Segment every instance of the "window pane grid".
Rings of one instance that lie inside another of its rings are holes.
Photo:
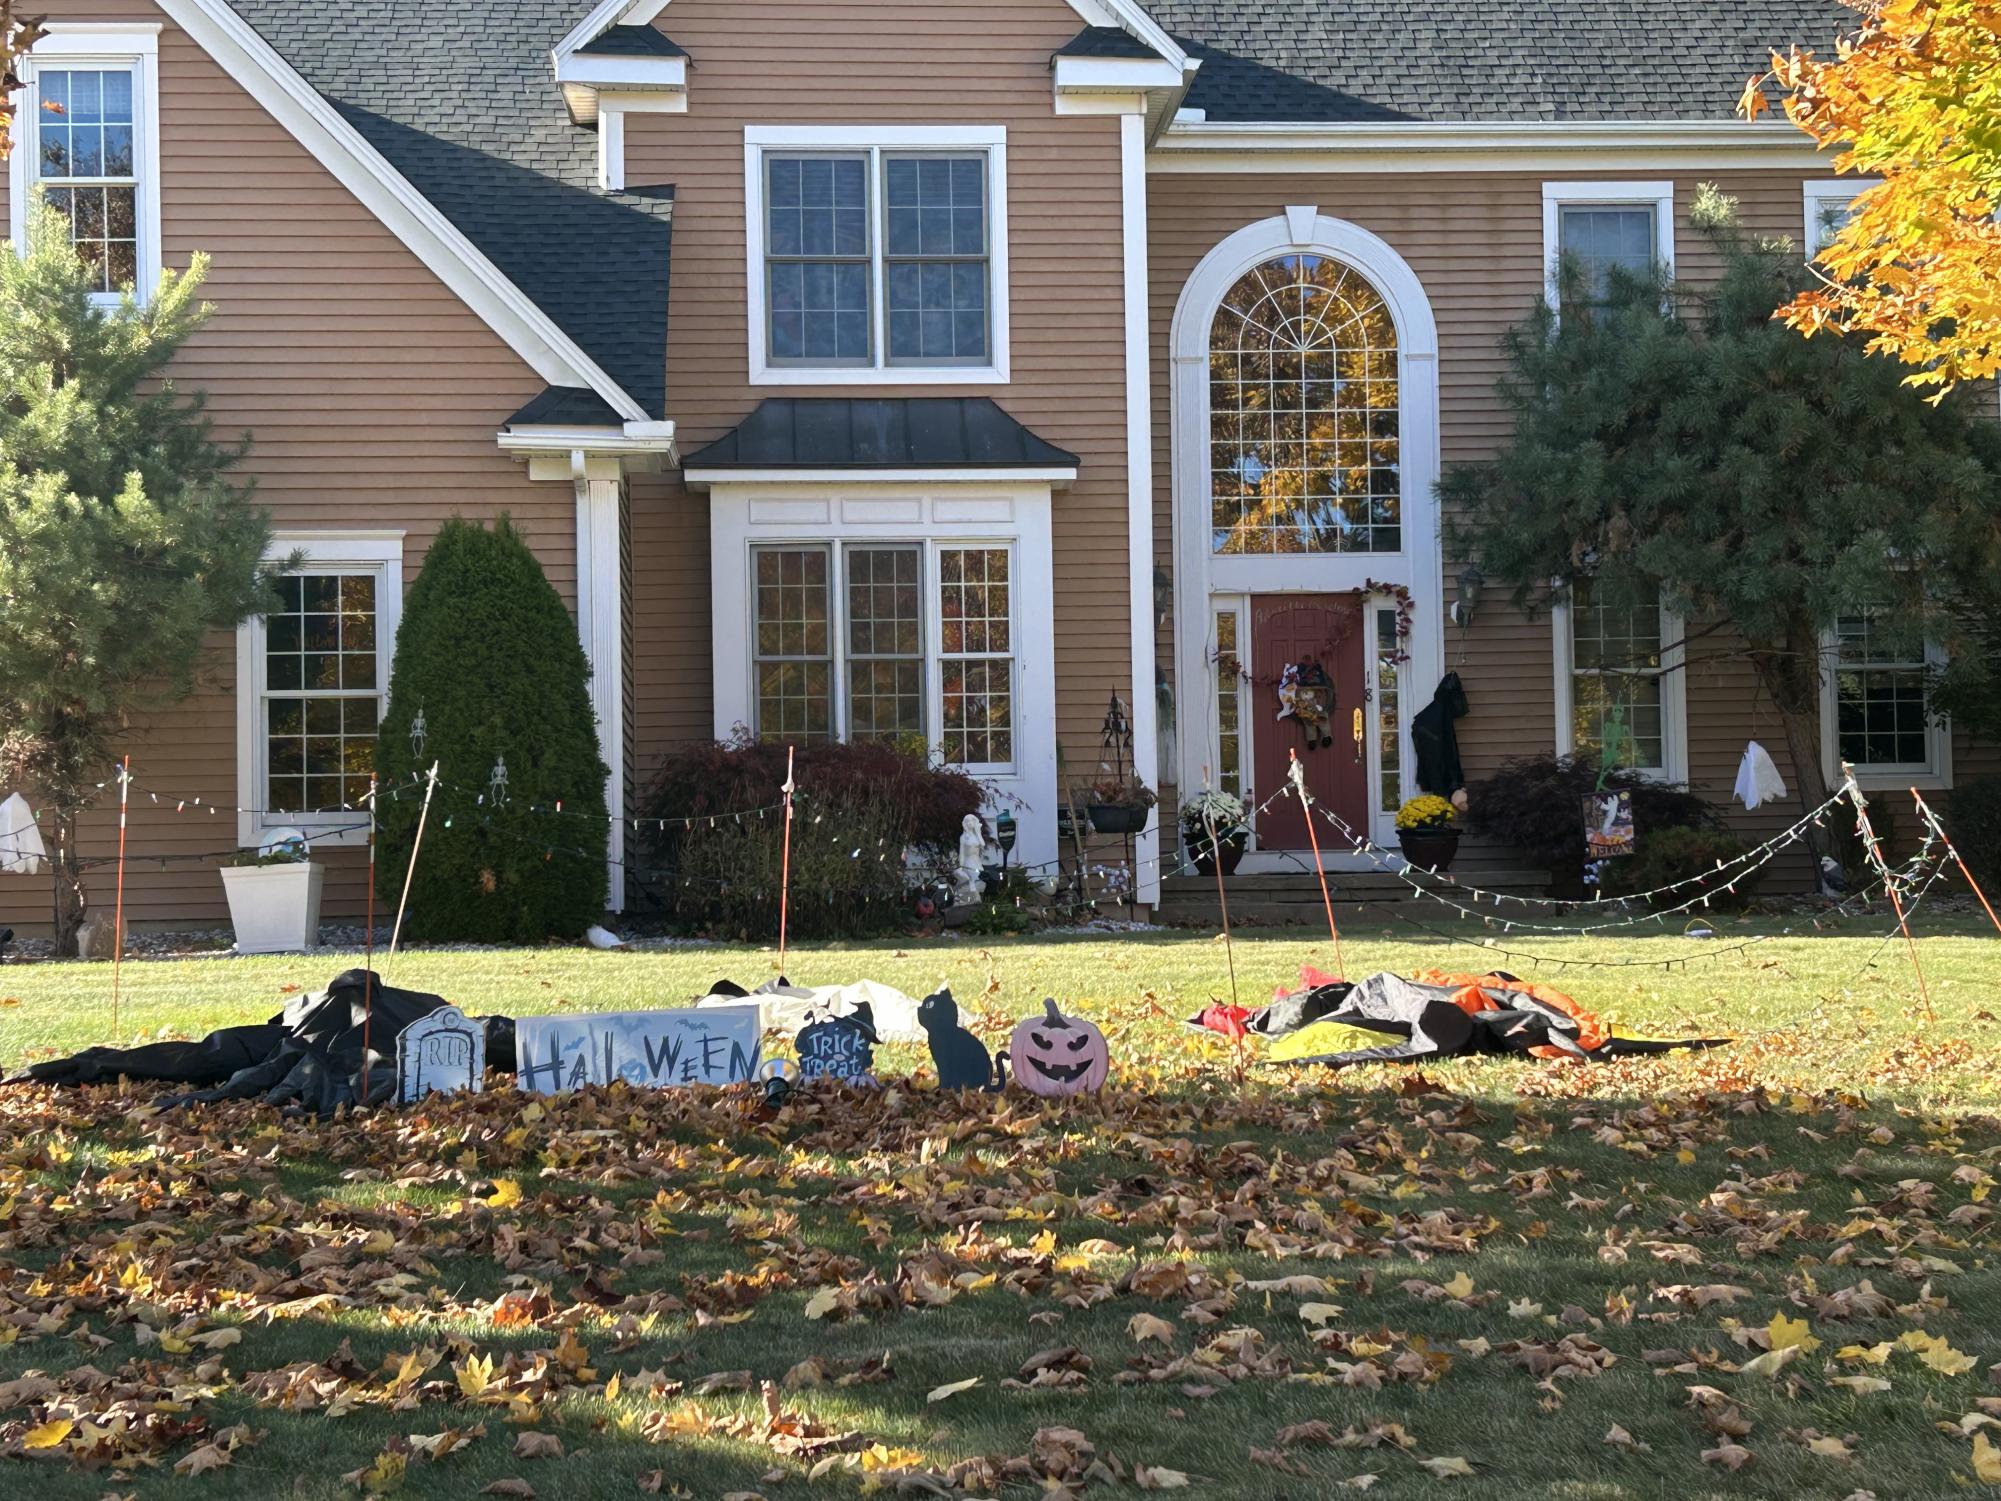
[[[1838,619],[1836,627],[1836,736],[1839,758],[1859,767],[1929,768],[1932,759],[1931,722],[1927,690],[1928,664],[1911,658],[1872,612]]]
[[[923,641],[918,549],[914,546],[854,547],[846,548],[849,738],[858,741],[895,741],[923,734]]]
[[[1013,761],[1013,693],[1011,651],[1011,554],[1006,548],[950,548],[939,551],[941,638],[941,748],[946,761],[956,764],[999,764]]]
[[[1229,291],[1212,327],[1210,344],[1212,549],[1220,554],[1371,553],[1401,550],[1400,419],[1395,326],[1380,295],[1354,271],[1326,257],[1288,254],[1251,271]]]
[[[868,364],[871,358],[871,246],[867,156],[773,156],[766,160],[765,218],[769,355],[774,361],[825,364]]]
[[[760,739],[819,741],[833,736],[832,655],[828,551],[817,548],[758,548],[753,555],[754,658],[757,691],[756,728]]]
[[[360,806],[367,797],[369,777],[374,768],[380,705],[376,628],[376,575],[313,573],[287,576],[279,581],[280,608],[265,617],[264,687],[265,809],[271,813],[310,814]]]
[[[892,363],[983,363],[988,357],[987,185],[985,156],[884,154],[883,165],[886,229],[885,252],[889,358]]]
[[[35,171],[50,209],[65,220],[80,257],[96,272],[100,293],[113,293],[137,283],[137,242],[136,113],[133,72],[129,69],[78,69],[47,70],[40,74]]]
[[[1218,732],[1218,789],[1240,798],[1243,794],[1242,776],[1241,665],[1239,656],[1238,615],[1233,611],[1218,611],[1215,618],[1217,647],[1216,682]]]
[[[1376,704],[1378,720],[1380,776],[1379,811],[1393,815],[1401,806],[1400,672],[1396,609],[1377,610]]]
[[[1587,580],[1573,585],[1570,615],[1572,636],[1572,732],[1574,749],[1580,753],[1602,753],[1612,724],[1621,725],[1625,762],[1636,769],[1660,770],[1666,767],[1667,733],[1663,676],[1662,617],[1657,594],[1610,601],[1597,600]]]

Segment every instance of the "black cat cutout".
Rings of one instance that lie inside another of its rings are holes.
[[[948,988],[928,997],[919,1005],[918,1020],[926,1032],[941,1089],[954,1090],[976,1089],[998,1094],[1005,1086],[1007,1053],[1003,1052],[996,1062],[978,1038],[960,1024],[958,1009]]]

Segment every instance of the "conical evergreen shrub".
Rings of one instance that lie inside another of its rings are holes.
[[[392,910],[400,894],[418,824],[423,773],[436,760],[440,779],[418,859],[404,929],[409,938],[433,941],[524,942],[577,937],[604,912],[607,897],[605,776],[588,689],[589,667],[572,617],[522,538],[504,515],[492,529],[454,517],[437,535],[406,602],[396,641],[391,697],[379,740],[378,902]],[[505,790],[493,790],[495,767],[505,764]],[[421,715],[422,737],[411,733]]]

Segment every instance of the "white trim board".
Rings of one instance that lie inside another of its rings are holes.
[[[688,488],[698,490],[723,485],[802,486],[823,490],[832,485],[951,484],[1008,484],[1035,483],[1059,488],[1075,481],[1079,471],[1073,466],[1043,468],[956,468],[922,469],[898,468],[829,470],[714,468],[684,469],[682,479]]]
[[[158,0],[161,9],[293,136],[549,385],[589,387],[628,420],[647,421],[649,414],[373,147],[223,0]]]
[[[590,666],[589,691],[601,757],[608,769],[605,793],[609,816],[606,854],[609,868],[608,909],[620,913],[625,907],[625,715],[621,513],[625,498],[621,481],[591,478],[580,463],[573,477],[576,512],[576,618],[581,643]]]
[[[1443,550],[1434,488],[1441,464],[1438,335],[1428,295],[1414,270],[1386,241],[1355,224],[1325,215],[1309,203],[1245,226],[1216,244],[1197,266],[1180,292],[1170,329],[1172,504],[1176,582],[1176,689],[1181,708],[1176,745],[1180,786],[1193,786],[1203,763],[1212,759],[1204,717],[1192,711],[1196,695],[1214,693],[1213,667],[1204,648],[1212,636],[1213,601],[1217,595],[1360,592],[1369,580],[1406,586],[1415,605],[1405,673],[1408,686],[1400,761],[1400,794],[1415,795],[1415,759],[1408,742],[1409,719],[1428,701],[1443,670]],[[1327,256],[1356,270],[1383,296],[1397,330],[1401,420],[1401,551],[1392,553],[1218,557],[1210,547],[1210,330],[1223,298],[1240,277],[1271,258],[1300,252]],[[1393,843],[1393,824],[1371,808],[1373,838]]]
[[[1126,114],[1119,119],[1121,144],[1125,386],[1128,511],[1128,577],[1131,685],[1129,697],[1133,742],[1133,764],[1143,776],[1157,783],[1160,765],[1156,676],[1156,627],[1153,596],[1154,542],[1147,199],[1145,163],[1145,120],[1140,114]],[[1137,837],[1134,849],[1137,900],[1157,905],[1160,895],[1160,819],[1155,815]]]

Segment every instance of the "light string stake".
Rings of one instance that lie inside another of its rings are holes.
[[[385,965],[385,976],[394,963],[400,938],[400,932],[414,878],[414,870],[420,852],[433,793],[437,784],[438,763],[434,761],[427,775],[425,796],[421,807],[410,857],[391,935],[389,950]]]
[[[114,912],[112,989],[113,1041],[117,1042],[120,1035],[121,965],[125,945],[124,896],[129,798],[131,784],[130,753],[121,758],[118,777],[120,794],[116,891]]]
[[[377,776],[371,772],[368,797],[369,818],[366,836],[367,856],[364,941],[364,1006],[361,1099],[365,1104],[369,1093],[369,1075],[374,974],[373,969],[377,834],[376,828]]]
[[[787,934],[789,915],[789,877],[791,842],[794,814],[793,800],[795,785],[794,769],[795,747],[788,745],[786,779],[783,785],[784,828],[782,852],[778,955],[778,967],[781,980],[786,977]]]
[[[1314,826],[1313,811],[1314,804],[1306,787],[1304,769],[1295,750],[1289,748],[1290,766],[1288,776],[1292,789],[1300,800],[1303,819],[1307,827],[1314,860],[1314,869],[1322,896],[1334,948],[1337,968],[1344,979],[1346,970],[1328,884]]]
[[[2001,932],[2001,917],[1997,917],[1994,908],[1938,818],[1914,786],[1910,791],[1919,812],[1935,836],[1939,839],[1979,901],[1997,930]]]
[[[1853,766],[1844,760],[1841,766],[1844,779],[1843,789],[1855,808],[1860,836],[1869,860],[1884,881],[1905,940],[1929,1023],[1936,1024],[1936,1017],[1923,969],[1899,893],[1884,859],[1868,813],[1867,800],[1859,786]]]

